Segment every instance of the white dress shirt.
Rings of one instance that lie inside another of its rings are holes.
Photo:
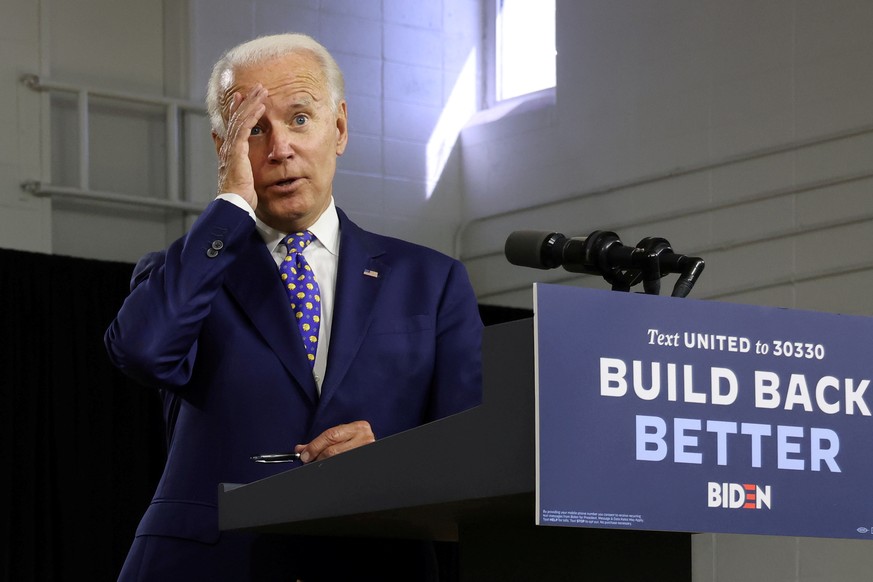
[[[316,237],[303,253],[314,272],[321,296],[321,319],[319,327],[318,346],[313,371],[319,394],[327,365],[337,273],[340,236],[339,220],[332,196],[329,206],[308,230]],[[253,209],[241,196],[231,193],[222,193],[217,197],[232,203],[248,212],[255,222],[257,229],[277,266],[277,285],[279,281],[278,268],[287,253],[287,248],[280,242],[288,233],[283,233],[263,223],[255,214]]]

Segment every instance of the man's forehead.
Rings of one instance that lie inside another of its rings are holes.
[[[260,83],[269,89],[292,85],[310,86],[314,88],[324,88],[327,82],[325,75],[315,58],[307,53],[291,53],[282,56],[254,63],[238,66],[234,69],[226,71],[222,78],[222,87],[226,90],[249,86]]]

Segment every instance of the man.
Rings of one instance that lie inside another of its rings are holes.
[[[392,546],[335,539],[275,538],[217,530],[217,487],[220,482],[249,483],[290,467],[254,463],[251,455],[296,450],[302,463],[320,460],[478,404],[481,398],[480,355],[481,329],[475,298],[463,267],[455,260],[419,246],[363,231],[334,206],[332,187],[337,157],[345,151],[348,134],[342,76],[332,57],[317,42],[301,34],[260,38],[230,50],[214,67],[207,98],[219,160],[217,196],[184,237],[164,251],[143,257],[134,270],[130,294],[105,336],[111,361],[130,375],[161,390],[167,429],[168,459],[154,498],[141,522],[120,578],[126,580],[342,579],[425,578],[416,545],[380,558]],[[290,242],[295,233],[305,234],[305,240]]]

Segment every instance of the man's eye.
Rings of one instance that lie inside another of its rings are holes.
[[[304,125],[305,125],[307,121],[307,117],[304,115],[298,115],[294,117],[294,124],[299,126]]]
[[[259,135],[263,133],[263,130],[259,127],[256,126],[251,129],[251,131],[250,135],[255,136],[255,135]]]

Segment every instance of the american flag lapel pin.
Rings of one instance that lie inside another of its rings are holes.
[[[374,278],[378,278],[380,274],[376,271],[370,269],[366,269],[363,271],[363,275],[368,276]]]

